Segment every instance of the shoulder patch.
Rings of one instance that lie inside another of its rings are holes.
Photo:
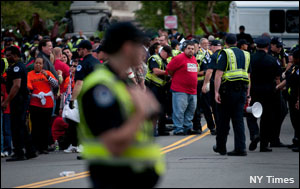
[[[93,96],[97,105],[98,106],[103,108],[108,107],[113,104],[113,103],[115,100],[115,98],[111,91],[106,87],[102,85],[98,85],[100,86],[96,86],[93,92]]]
[[[16,67],[15,66],[13,70],[15,71],[13,72],[19,72],[20,68],[17,66]]]
[[[277,63],[280,67],[281,64],[279,60],[277,60]]]
[[[156,61],[154,57],[153,56],[152,61]]]
[[[79,71],[83,68],[82,67],[81,65],[78,65],[76,70]]]

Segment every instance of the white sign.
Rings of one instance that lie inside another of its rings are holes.
[[[164,19],[164,28],[167,29],[177,29],[178,26],[177,21],[177,16],[165,16]]]

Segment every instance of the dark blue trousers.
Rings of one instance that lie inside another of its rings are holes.
[[[246,98],[246,89],[238,90],[228,90],[227,88],[226,92],[224,92],[220,93],[221,97],[221,104],[218,105],[219,112],[220,118],[219,126],[217,129],[217,134],[216,139],[217,145],[219,149],[226,149],[227,136],[228,136],[230,128],[230,120],[232,120],[232,123],[234,132],[234,136],[235,150],[239,152],[243,152],[246,151],[245,134],[245,130],[243,118],[243,109],[245,104]]]

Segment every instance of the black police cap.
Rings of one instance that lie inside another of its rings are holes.
[[[256,44],[258,48],[264,48],[269,46],[270,42],[270,38],[266,36],[261,36],[254,40],[254,41]]]
[[[103,46],[101,45],[99,45],[96,49],[91,52],[93,52],[100,53],[98,52],[103,51]]]
[[[225,40],[227,44],[232,45],[236,43],[237,42],[237,38],[235,34],[230,33],[226,35],[226,40]]]
[[[222,45],[220,41],[218,40],[214,40],[211,42],[211,46],[221,46]]]
[[[78,48],[86,48],[84,49],[91,50],[92,48],[92,43],[91,45],[90,41],[86,40],[82,40],[77,47]]]
[[[179,44],[178,40],[175,39],[171,41],[171,47],[174,48],[178,45],[179,45]]]
[[[270,43],[273,44],[277,45],[277,47],[282,47],[284,45],[281,39],[282,38],[276,37],[274,37],[272,38]]]

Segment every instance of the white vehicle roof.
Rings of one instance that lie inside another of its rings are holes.
[[[231,1],[231,6],[233,6],[239,8],[297,8],[295,7],[299,8],[299,1],[233,1],[232,3]]]

